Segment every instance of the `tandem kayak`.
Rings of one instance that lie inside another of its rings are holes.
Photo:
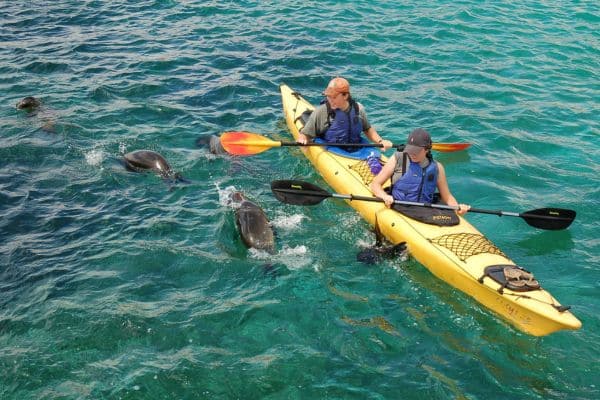
[[[475,299],[482,305],[520,330],[535,336],[542,336],[561,330],[575,330],[581,328],[581,322],[569,311],[569,307],[562,306],[552,295],[531,278],[535,285],[531,287],[525,284],[511,285],[508,274],[524,271],[465,219],[460,216],[458,225],[440,226],[422,223],[396,211],[385,207],[382,203],[362,201],[347,201],[370,225],[376,225],[380,232],[394,245],[405,241],[411,255],[435,276]],[[361,196],[373,196],[368,186],[373,178],[367,159],[350,158],[339,152],[333,152],[324,147],[308,146],[300,148],[330,187],[339,193]],[[306,116],[314,107],[298,93],[283,83],[280,88],[285,119],[288,127],[294,138],[298,137]],[[382,156],[382,162],[387,160]]]

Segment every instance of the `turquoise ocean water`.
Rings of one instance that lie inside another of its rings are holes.
[[[0,399],[600,399],[600,221],[600,167],[600,10],[597,1],[450,2],[374,1],[126,1],[0,1]],[[369,119],[383,136],[400,143],[414,127],[425,127],[440,142],[472,142],[467,153],[439,154],[456,198],[476,207],[520,211],[549,206],[575,209],[579,215],[568,231],[538,231],[519,219],[473,214],[467,218],[518,264],[530,270],[561,303],[569,305],[584,326],[537,339],[519,332],[411,260],[386,261],[371,267],[356,262],[356,252],[375,241],[368,225],[345,203],[330,200],[312,208],[279,204],[269,191],[270,180],[298,178],[325,185],[298,149],[274,149],[246,159],[215,156],[195,144],[198,137],[230,130],[249,130],[287,141],[290,137],[283,120],[278,85],[285,82],[316,104],[329,79],[338,74],[350,79],[355,97],[366,106]],[[247,250],[240,240],[227,194],[239,189],[264,208],[278,233],[274,255]],[[140,149],[157,150],[192,183],[171,188],[156,176],[127,172],[119,162],[123,153]],[[40,98],[44,104],[35,116],[16,110],[15,103],[29,94]]]

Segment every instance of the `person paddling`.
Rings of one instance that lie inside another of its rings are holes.
[[[322,138],[326,143],[361,143],[361,133],[365,134],[370,141],[381,144],[384,151],[394,146],[391,141],[383,139],[369,123],[363,106],[351,97],[349,81],[341,77],[336,77],[331,80],[323,93],[326,97],[326,102],[318,106],[310,116],[304,127],[300,131],[296,142],[306,144],[316,137]],[[349,153],[357,149],[348,148]]]
[[[391,157],[381,171],[376,175],[371,183],[370,188],[374,195],[382,199],[388,208],[392,206],[394,200],[409,201],[427,203],[434,203],[434,195],[437,188],[439,192],[441,201],[448,205],[461,207],[456,212],[460,215],[464,215],[471,207],[465,204],[459,204],[449,189],[444,168],[440,162],[434,160],[431,153],[432,141],[430,135],[426,130],[419,128],[412,131],[402,152],[398,151]],[[382,186],[390,177],[392,181],[391,194],[386,192]]]

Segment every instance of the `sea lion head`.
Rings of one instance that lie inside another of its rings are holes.
[[[16,104],[16,108],[20,110],[32,111],[38,108],[41,104],[39,100],[32,96],[29,96],[22,99]]]

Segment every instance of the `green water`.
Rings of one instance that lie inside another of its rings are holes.
[[[367,399],[599,399],[600,225],[598,221],[599,131],[600,11],[596,2],[424,2],[360,1],[250,2],[163,1],[117,2],[2,2],[0,21],[0,398],[5,399]],[[475,207],[516,211],[552,206],[577,210],[577,219],[567,231],[544,231],[531,228],[520,219],[473,214],[467,218],[514,261],[533,272],[542,285],[583,322],[583,329],[534,338],[518,331],[437,278],[413,260],[395,260],[368,267],[356,261],[356,252],[375,242],[367,224],[346,204],[332,199],[312,208],[280,204],[269,191],[270,180],[298,178],[326,186],[298,149],[273,149],[248,159],[216,156],[195,144],[198,137],[235,129],[258,132],[275,139],[291,140],[282,116],[278,85],[284,82],[317,104],[329,79],[337,74],[349,78],[354,96],[366,107],[369,119],[383,137],[400,143],[414,127],[425,127],[438,142],[472,142],[468,152],[439,155],[456,198]],[[276,229],[276,253],[271,255],[246,249],[238,235],[228,194],[239,189],[264,209]],[[124,153],[140,149],[157,150],[192,183],[171,187],[156,176],[127,172],[119,161]],[[14,104],[31,94],[44,102],[35,116],[16,110]]]

